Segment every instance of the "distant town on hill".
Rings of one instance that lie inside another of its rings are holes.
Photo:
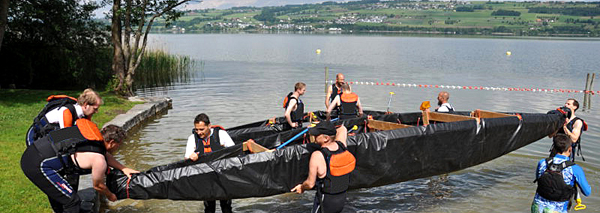
[[[600,37],[600,2],[520,2],[498,1],[452,1],[364,0],[347,2],[327,2],[316,4],[291,5],[272,7],[237,7],[229,9],[210,9],[190,11],[176,21],[168,23],[161,19],[153,28],[155,32],[192,33],[234,32],[294,32],[303,33],[307,32],[340,33],[396,33],[419,34],[462,35],[544,36]]]

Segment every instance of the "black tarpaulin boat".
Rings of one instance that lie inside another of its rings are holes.
[[[380,112],[369,112],[374,119],[360,118],[339,121],[335,123],[345,125],[349,130],[354,128],[353,136],[348,137],[348,148],[356,157],[356,168],[351,174],[351,189],[379,186],[447,173],[460,170],[489,161],[536,141],[554,132],[563,125],[564,120],[561,114],[521,113],[496,113],[477,110],[473,112],[459,112],[455,114],[433,113],[401,113],[387,114]],[[269,196],[289,192],[291,188],[305,180],[308,172],[309,147],[304,137],[299,137],[287,146],[271,152],[256,144],[242,141],[252,138],[259,144],[272,148],[302,131],[303,129],[286,130],[282,129],[268,130],[268,120],[230,129],[229,133],[239,144],[210,154],[195,162],[183,161],[157,167],[133,176],[130,181],[119,171],[111,172],[107,179],[108,188],[120,199],[130,198],[135,199],[210,200]]]

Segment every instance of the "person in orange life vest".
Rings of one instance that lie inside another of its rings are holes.
[[[77,114],[77,118],[81,118],[85,117],[91,120],[92,116],[97,113],[99,108],[103,103],[102,99],[97,92],[92,89],[88,88],[81,93],[77,100],[77,104],[74,105]],[[70,127],[74,124],[72,113],[71,111],[66,109],[68,108],[64,106],[50,111],[46,114],[46,118],[49,123],[55,123],[59,124],[60,128]]]
[[[340,110],[339,115],[340,119],[355,118],[359,115],[359,117],[363,115],[363,111],[359,97],[354,93],[353,93],[348,84],[343,84],[341,88],[343,91],[341,95],[336,96],[332,103],[329,106],[327,110],[327,117],[329,118],[333,109],[339,105]]]
[[[342,85],[346,84],[344,75],[341,73],[337,73],[336,78],[336,82],[329,87],[328,88],[326,95],[325,104],[326,108],[329,108],[329,106],[336,96],[340,95],[342,93],[343,89],[342,88],[341,89]]]
[[[48,134],[49,132],[67,127],[73,126],[76,120],[80,118],[86,118],[91,119],[92,115],[98,111],[98,109],[102,103],[102,100],[98,94],[91,89],[85,89],[77,99],[64,95],[53,95],[48,98],[48,103],[40,113],[39,115],[34,118],[34,122],[28,130],[26,136],[26,143],[28,147],[30,145],[36,140]]]
[[[100,131],[94,123],[85,118],[77,120],[75,126],[54,131],[36,141],[26,149],[21,158],[21,167],[25,175],[48,196],[51,206],[55,212],[79,212],[81,200],[77,194],[79,174],[92,174],[93,188],[113,202],[117,200],[116,195],[109,191],[104,182],[108,166],[121,170],[129,177],[138,171],[125,167],[114,158],[110,153],[118,149],[125,137],[125,131],[121,128],[114,125],[109,125]]]
[[[334,125],[329,121],[322,121],[314,127],[310,128],[308,132],[311,138],[321,147],[320,151],[312,152],[309,163],[309,170],[307,179],[302,183],[295,186],[291,191],[300,194],[307,190],[317,186],[312,212],[341,212],[346,202],[346,192],[349,186],[350,178],[350,174],[354,169],[356,160],[352,154],[348,151],[346,142],[347,136],[347,130],[343,125],[336,129]]]
[[[289,97],[284,116],[287,122],[287,124],[293,128],[300,127],[302,126],[302,121],[304,113],[304,105],[300,97],[305,93],[306,89],[306,84],[302,82],[297,82],[295,85],[295,89],[291,96]]]
[[[191,135],[188,138],[185,155],[184,158],[189,160],[196,161],[202,156],[221,149],[235,145],[233,141],[226,131],[221,126],[211,126],[209,118],[206,114],[202,113],[196,116],[194,120],[194,128]],[[220,200],[220,204],[222,212],[232,212],[232,206],[231,208],[232,201],[230,200]],[[205,212],[216,212],[216,201],[204,201]]]

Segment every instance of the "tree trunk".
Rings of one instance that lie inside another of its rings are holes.
[[[0,51],[2,45],[3,39],[7,24],[8,9],[9,5],[9,0],[0,0]]]
[[[116,76],[118,80],[117,86],[114,89],[115,92],[119,94],[123,94],[124,85],[126,69],[123,50],[122,48],[121,15],[120,8],[121,0],[114,0],[112,9],[113,15],[112,14],[111,35],[111,39],[113,44],[114,50],[112,68],[113,72]]]

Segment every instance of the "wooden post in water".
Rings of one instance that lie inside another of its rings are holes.
[[[592,73],[591,77],[590,78],[590,73],[587,74],[586,83],[584,97],[583,109],[591,109],[591,97],[593,89],[593,82],[595,77],[595,73]]]
[[[325,67],[325,85],[324,89],[325,87],[324,91],[326,95],[327,94],[328,88],[327,89],[328,85],[328,77],[329,73],[328,71],[328,67]]]

